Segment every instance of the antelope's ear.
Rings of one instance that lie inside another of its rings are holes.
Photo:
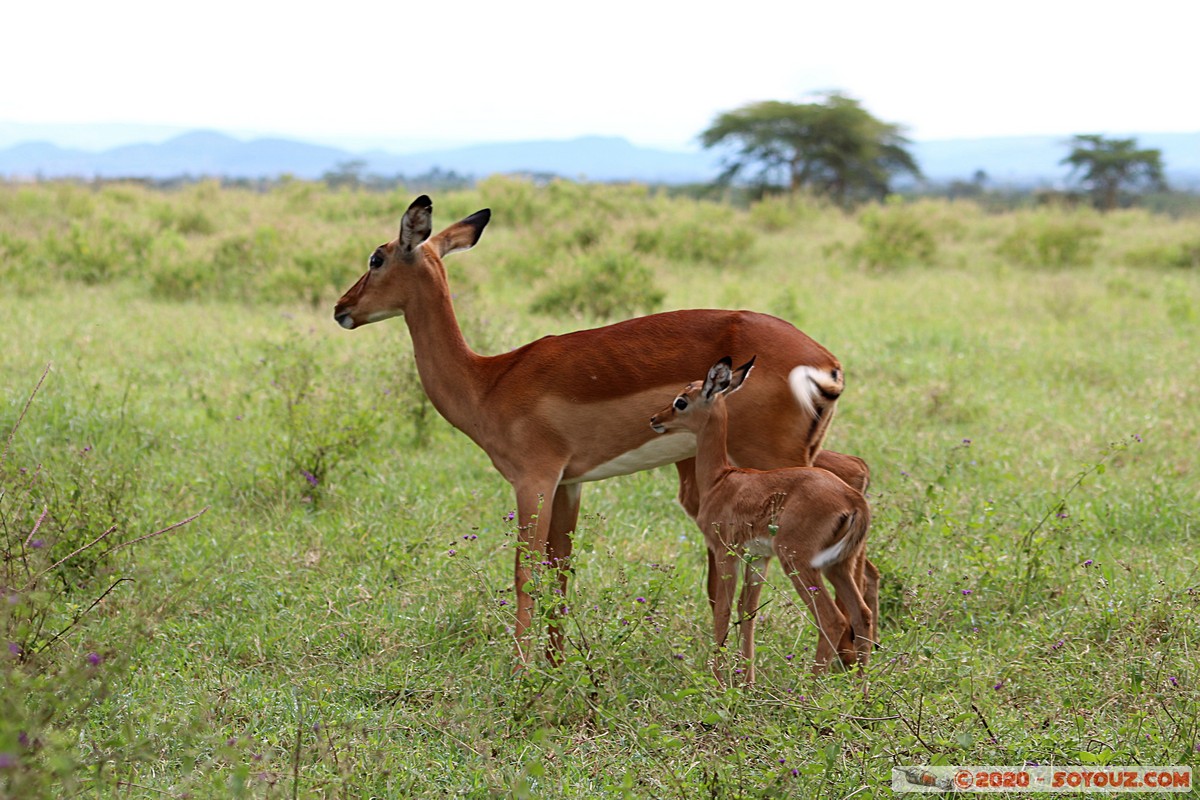
[[[732,376],[731,367],[733,362],[729,356],[723,358],[711,367],[707,375],[701,391],[702,398],[710,402],[716,393],[725,391],[729,386]]]
[[[398,240],[404,253],[411,253],[430,237],[432,226],[432,200],[426,195],[420,195],[409,207],[402,218]]]
[[[490,220],[491,213],[490,209],[483,209],[458,222],[441,232],[431,241],[430,246],[441,256],[456,252],[470,249],[478,242],[484,229]]]
[[[754,365],[757,356],[752,356],[748,362],[733,370],[730,383],[722,393],[729,394],[739,389],[745,381]]]

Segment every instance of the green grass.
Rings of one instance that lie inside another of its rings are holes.
[[[865,677],[807,675],[816,634],[785,580],[773,572],[758,630],[758,686],[722,692],[713,684],[702,536],[675,505],[673,469],[586,485],[570,604],[568,662],[512,677],[512,493],[479,449],[437,417],[420,393],[402,320],[345,333],[331,321],[332,301],[358,276],[374,246],[391,237],[410,196],[357,194],[297,183],[263,195],[205,186],[167,195],[130,187],[1,187],[0,434],[8,435],[47,364],[52,366],[0,463],[5,605],[0,621],[11,648],[0,650],[0,797],[745,797],[884,796],[894,764],[1200,764],[1200,578],[1196,553],[1200,274],[1168,256],[1194,242],[1195,219],[1043,210],[990,215],[969,204],[926,202],[847,214],[808,203],[737,210],[619,187],[533,186],[497,179],[435,200],[435,227],[490,205],[494,220],[478,247],[447,262],[468,341],[488,353],[591,322],[529,307],[553,288],[558,265],[634,249],[664,295],[662,307],[743,306],[785,315],[840,356],[849,384],[827,444],[872,464],[872,558],[883,571],[883,646]],[[1088,262],[1037,261],[1038,246],[1017,247],[1024,234],[1087,230]],[[114,533],[25,591],[29,576],[116,525]],[[195,522],[128,547],[108,549],[206,510]],[[684,244],[742,248],[718,264]]]

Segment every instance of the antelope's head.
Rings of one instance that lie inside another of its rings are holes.
[[[334,318],[343,328],[350,329],[404,314],[421,286],[427,286],[430,279],[445,283],[445,273],[441,258],[451,253],[469,249],[476,244],[490,219],[490,209],[483,209],[454,224],[432,237],[432,200],[424,194],[413,202],[402,217],[398,238],[376,248],[369,258],[368,271],[335,303]]]
[[[688,384],[667,407],[650,418],[650,427],[659,434],[681,429],[695,432],[706,417],[715,400],[736,391],[744,382],[755,362],[756,356],[734,370],[729,356],[723,358],[711,367],[704,381],[694,381]]]

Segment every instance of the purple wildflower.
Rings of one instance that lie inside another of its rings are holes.
[[[969,589],[962,589],[961,592],[963,596],[968,596],[973,594],[973,590]]]
[[[319,483],[319,479],[312,473],[306,470],[301,470],[302,474],[308,483],[313,487],[317,487]]]
[[[101,656],[97,653],[93,651],[87,654],[86,659],[91,666],[98,666],[103,660]]]
[[[0,769],[8,769],[16,766],[16,758],[12,754],[5,752],[0,752]]]
[[[1178,687],[1179,683],[1178,679],[1174,676],[1170,676],[1168,679],[1173,687]]]
[[[11,655],[18,657],[22,655],[23,651],[21,647],[18,643],[14,642],[10,642],[8,645],[8,649]]]
[[[456,550],[452,548],[448,550],[448,555],[452,557],[456,555]]]
[[[640,604],[645,604],[647,600],[643,597],[641,597],[640,596],[636,598],[636,602]]]
[[[39,538],[31,541],[29,546],[33,549],[40,549],[44,547],[45,543],[44,539]]]
[[[1086,568],[1091,566],[1094,563],[1092,559],[1088,558],[1090,559],[1085,560],[1082,565]]]

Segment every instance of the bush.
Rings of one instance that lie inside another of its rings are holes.
[[[4,688],[0,695],[0,797],[41,797],[73,795],[85,776],[111,766],[113,754],[83,746],[89,711],[105,700],[112,682],[128,667],[128,655],[113,645],[86,642],[82,623],[105,600],[109,615],[120,588],[133,584],[114,557],[115,552],[176,529],[200,515],[145,535],[120,540],[113,512],[124,505],[132,485],[97,463],[89,446],[78,453],[77,465],[62,479],[42,466],[17,466],[10,448],[33,400],[49,372],[48,367],[11,427],[6,446],[0,451],[0,601],[0,675]]]
[[[634,234],[633,247],[636,252],[659,256],[673,262],[720,266],[739,265],[746,266],[753,262],[752,248],[756,238],[753,232],[728,221],[726,208],[719,219],[701,217],[677,222],[667,222],[657,226],[640,228]]]
[[[1060,218],[1042,215],[1020,221],[1015,231],[1005,238],[996,250],[1000,256],[1025,266],[1057,268],[1088,266],[1092,263],[1099,248],[1100,228],[1090,221],[1079,216]]]
[[[658,310],[666,294],[655,285],[653,272],[634,256],[619,251],[597,254],[588,254],[577,258],[574,270],[538,294],[529,308],[536,313],[563,314],[604,319]]]
[[[859,220],[863,233],[860,239],[849,251],[852,260],[874,270],[879,270],[917,264],[929,264],[936,256],[937,248],[934,235],[915,209],[895,199],[882,206],[870,206],[862,212]]]
[[[775,195],[765,197],[761,200],[752,204],[749,212],[751,220],[759,229],[768,232],[777,232],[804,224],[823,214],[826,208],[818,199],[805,195]]]
[[[1126,260],[1131,266],[1144,267],[1165,267],[1185,269],[1195,269],[1200,268],[1200,238],[1168,245],[1155,246],[1133,251],[1126,255]]]

